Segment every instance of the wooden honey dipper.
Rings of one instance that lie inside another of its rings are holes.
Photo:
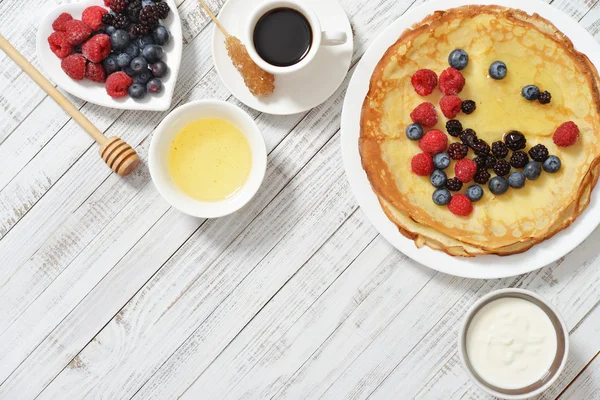
[[[134,171],[140,162],[139,156],[131,146],[118,137],[112,137],[108,138],[97,128],[49,81],[16,49],[0,34],[0,48],[51,97],[100,145],[100,155],[104,161],[113,171],[124,177]]]

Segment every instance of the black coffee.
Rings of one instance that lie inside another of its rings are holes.
[[[255,48],[260,57],[268,63],[275,66],[284,67],[293,65],[301,61],[309,53],[313,39],[313,35],[311,27],[305,16],[296,10],[289,8],[278,8],[270,11],[261,17],[257,23],[254,30],[253,39]]]

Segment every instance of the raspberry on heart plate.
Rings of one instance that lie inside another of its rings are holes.
[[[98,30],[103,24],[102,19],[103,15],[108,14],[108,10],[102,7],[98,6],[90,6],[83,11],[82,16],[82,21],[92,28],[94,30]]]
[[[120,71],[112,74],[106,79],[106,90],[109,96],[116,98],[121,98],[127,96],[129,87],[133,84],[133,80],[125,73]]]
[[[66,74],[71,78],[75,80],[81,80],[85,77],[86,65],[86,60],[84,56],[80,54],[72,54],[62,60],[61,67]]]
[[[68,21],[74,20],[70,13],[61,13],[56,19],[53,23],[52,26],[53,29],[58,32],[63,32],[66,30],[65,23]]]
[[[109,36],[105,34],[99,34],[92,37],[83,44],[82,49],[82,53],[86,58],[92,62],[97,63],[101,62],[109,55],[112,49],[111,41]]]
[[[67,42],[66,35],[62,32],[57,32],[59,31],[53,33],[48,37],[48,41],[50,48],[55,55],[59,58],[63,59],[72,54],[74,50],[74,46]]]

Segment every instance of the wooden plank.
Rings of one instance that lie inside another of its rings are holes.
[[[593,399],[600,398],[600,351],[591,362],[585,368],[573,383],[565,392],[561,394],[560,399],[568,400]]]

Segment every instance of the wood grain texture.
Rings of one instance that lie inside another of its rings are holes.
[[[258,196],[235,216],[209,221],[187,217],[170,208],[154,189],[146,165],[126,180],[113,176],[98,158],[93,143],[78,132],[76,125],[1,55],[0,106],[0,398],[5,399],[175,399],[353,398],[488,399],[470,383],[456,357],[456,329],[463,313],[477,298],[497,288],[513,286],[531,289],[549,298],[562,312],[571,331],[572,357],[559,382],[539,399],[594,399],[598,397],[600,364],[594,357],[600,349],[600,289],[599,230],[570,255],[537,272],[507,280],[477,281],[441,275],[412,262],[378,236],[357,206],[344,176],[339,149],[339,118],[347,80],[332,98],[311,112],[287,117],[268,116],[246,108],[226,92],[212,65],[209,48],[213,25],[195,0],[178,0],[184,30],[183,61],[173,107],[200,98],[221,98],[242,107],[255,118],[264,135],[270,155],[267,176]],[[379,31],[408,10],[427,0],[340,0],[356,31],[354,65]],[[109,110],[71,98],[79,109],[106,133],[128,139],[145,161],[152,131],[167,113],[144,113]],[[36,20],[56,4],[68,1],[4,0],[0,2],[0,31],[38,67],[34,52]],[[568,14],[600,40],[600,3],[595,0],[547,0]],[[210,9],[219,10],[224,0],[210,0]],[[51,156],[59,150],[68,157],[56,159]]]

